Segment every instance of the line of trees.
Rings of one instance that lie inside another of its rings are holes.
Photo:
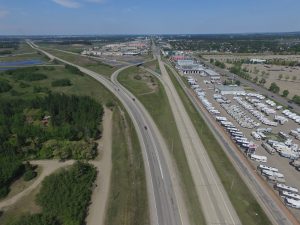
[[[36,198],[36,202],[42,207],[42,214],[24,216],[8,225],[79,225],[84,224],[84,220],[86,216],[88,203],[89,204],[92,191],[92,186],[96,177],[97,171],[92,165],[80,162],[76,162],[71,168],[63,170],[58,173],[53,174],[46,178],[42,183],[42,187]]]

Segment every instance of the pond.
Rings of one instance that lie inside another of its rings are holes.
[[[14,67],[25,66],[31,66],[44,64],[44,62],[43,61],[38,59],[33,59],[35,60],[27,60],[17,61],[1,62],[0,60],[0,67],[7,67],[5,68],[0,68],[0,70],[3,70],[14,69]]]

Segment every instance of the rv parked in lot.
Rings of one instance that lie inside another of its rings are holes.
[[[269,154],[275,154],[276,150],[273,148],[268,144],[264,142],[263,141],[262,146]]]
[[[280,196],[282,197],[286,197],[297,200],[300,200],[300,195],[298,194],[286,191],[280,191]]]
[[[260,170],[267,170],[275,172],[276,172],[280,171],[276,168],[267,166],[261,164],[257,166],[257,169]]]
[[[299,200],[295,200],[287,197],[285,199],[285,204],[290,207],[298,209],[300,208],[300,202]]]
[[[272,176],[268,176],[267,179],[269,182],[274,183],[284,183],[287,181],[283,178],[280,178]]]
[[[300,160],[293,160],[290,164],[295,167],[300,167]]]
[[[286,184],[280,184],[278,183],[274,185],[274,188],[277,190],[282,191],[286,191],[294,193],[298,193],[299,192],[298,189],[290,186],[284,185]]]
[[[267,176],[272,176],[280,178],[284,178],[284,175],[278,172],[275,172],[267,170],[263,170],[261,171],[262,175]]]
[[[255,161],[260,162],[266,163],[267,161],[267,157],[265,156],[263,156],[252,154],[250,155],[250,159]]]

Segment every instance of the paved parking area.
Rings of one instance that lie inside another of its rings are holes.
[[[263,156],[267,156],[267,163],[264,163],[265,165],[278,168],[280,173],[284,174],[286,182],[286,185],[292,186],[298,188],[300,191],[300,172],[298,171],[292,166],[288,163],[292,160],[282,157],[277,153],[271,155],[260,145],[265,141],[257,141],[251,136],[251,132],[255,131],[257,128],[250,129],[241,127],[237,121],[231,117],[221,105],[215,100],[213,96],[215,93],[215,85],[205,83],[204,80],[209,80],[209,77],[203,77],[199,75],[191,75],[197,82],[200,87],[206,94],[207,100],[211,103],[213,107],[221,113],[217,116],[223,116],[227,118],[231,122],[243,133],[248,140],[254,143],[258,146],[255,154]],[[225,95],[231,101],[230,105],[234,105],[238,106],[244,112],[246,116],[250,118],[257,123],[261,123],[260,128],[265,128],[272,127],[272,137],[269,139],[273,139],[281,131],[289,135],[290,130],[295,130],[300,127],[300,125],[290,119],[284,125],[278,124],[278,126],[268,126],[263,124],[247,110],[242,107],[234,98],[234,95]],[[289,208],[294,214],[300,220],[300,210],[296,209]],[[290,137],[294,143],[300,145],[300,141],[291,136]],[[274,120],[274,115],[268,115],[270,116],[265,115],[265,117],[272,121]],[[277,110],[276,115],[285,116],[282,114],[282,110]],[[249,159],[253,164],[255,166],[262,164],[256,162]],[[244,100],[245,100],[245,96],[239,96]],[[228,139],[231,139],[230,135],[228,133]],[[265,102],[268,99],[262,100],[265,104]],[[273,183],[268,185],[273,186]]]

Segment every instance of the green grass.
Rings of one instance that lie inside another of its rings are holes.
[[[146,68],[150,68],[152,70],[160,74],[161,74],[161,72],[159,66],[158,60],[154,60],[143,64]]]
[[[112,148],[112,159],[113,165],[111,181],[111,190],[108,205],[108,210],[106,215],[105,224],[109,225],[113,224],[132,225],[149,224],[149,213],[148,204],[146,183],[144,166],[138,138],[133,125],[127,114],[122,113],[118,107],[116,107],[113,116],[113,136],[114,138]]]
[[[9,75],[4,72],[0,73],[0,78],[4,79],[9,81],[9,83],[17,93],[21,94],[25,98],[32,98],[38,95],[43,96],[46,94],[44,93],[33,93],[33,87],[36,86],[47,88],[53,92],[78,95],[84,95],[89,96],[104,104],[110,100],[115,100],[111,93],[103,86],[97,82],[92,78],[86,75],[82,76],[71,73],[63,67],[39,67],[38,73],[46,74],[48,78],[44,80],[28,82],[24,81],[16,81]],[[69,79],[73,85],[62,87],[52,87],[51,83],[59,79]],[[11,92],[4,93],[0,93],[0,97],[11,98],[20,97],[18,96],[13,96]],[[21,83],[29,85],[28,87],[21,88]]]
[[[197,111],[192,103],[186,95],[184,91],[175,77],[171,70],[167,66],[167,70],[178,93],[181,99],[184,104],[187,111],[194,124],[199,135],[218,174],[233,205],[236,210],[239,217],[243,225],[255,225],[259,224],[264,225],[271,224],[268,218],[252,194],[247,186],[243,181],[214,136],[200,114]]]
[[[80,66],[84,67],[102,75],[107,76],[105,77],[110,77],[114,71],[115,72],[118,68],[119,67],[112,66],[104,63],[100,61],[88,58],[83,56],[71,54],[72,53],[67,53],[55,50],[48,50],[47,48],[47,52],[51,53],[53,55]]]
[[[142,102],[156,123],[166,141],[171,154],[174,158],[180,175],[182,188],[185,195],[187,210],[192,224],[205,224],[204,216],[203,216],[193,180],[191,174],[185,154],[173,115],[170,107],[169,102],[163,87],[158,80],[137,67],[131,67],[120,73],[118,80]],[[136,74],[140,74],[145,78],[138,80],[134,78]],[[154,88],[148,87],[153,83],[148,76],[151,76],[155,84]]]

